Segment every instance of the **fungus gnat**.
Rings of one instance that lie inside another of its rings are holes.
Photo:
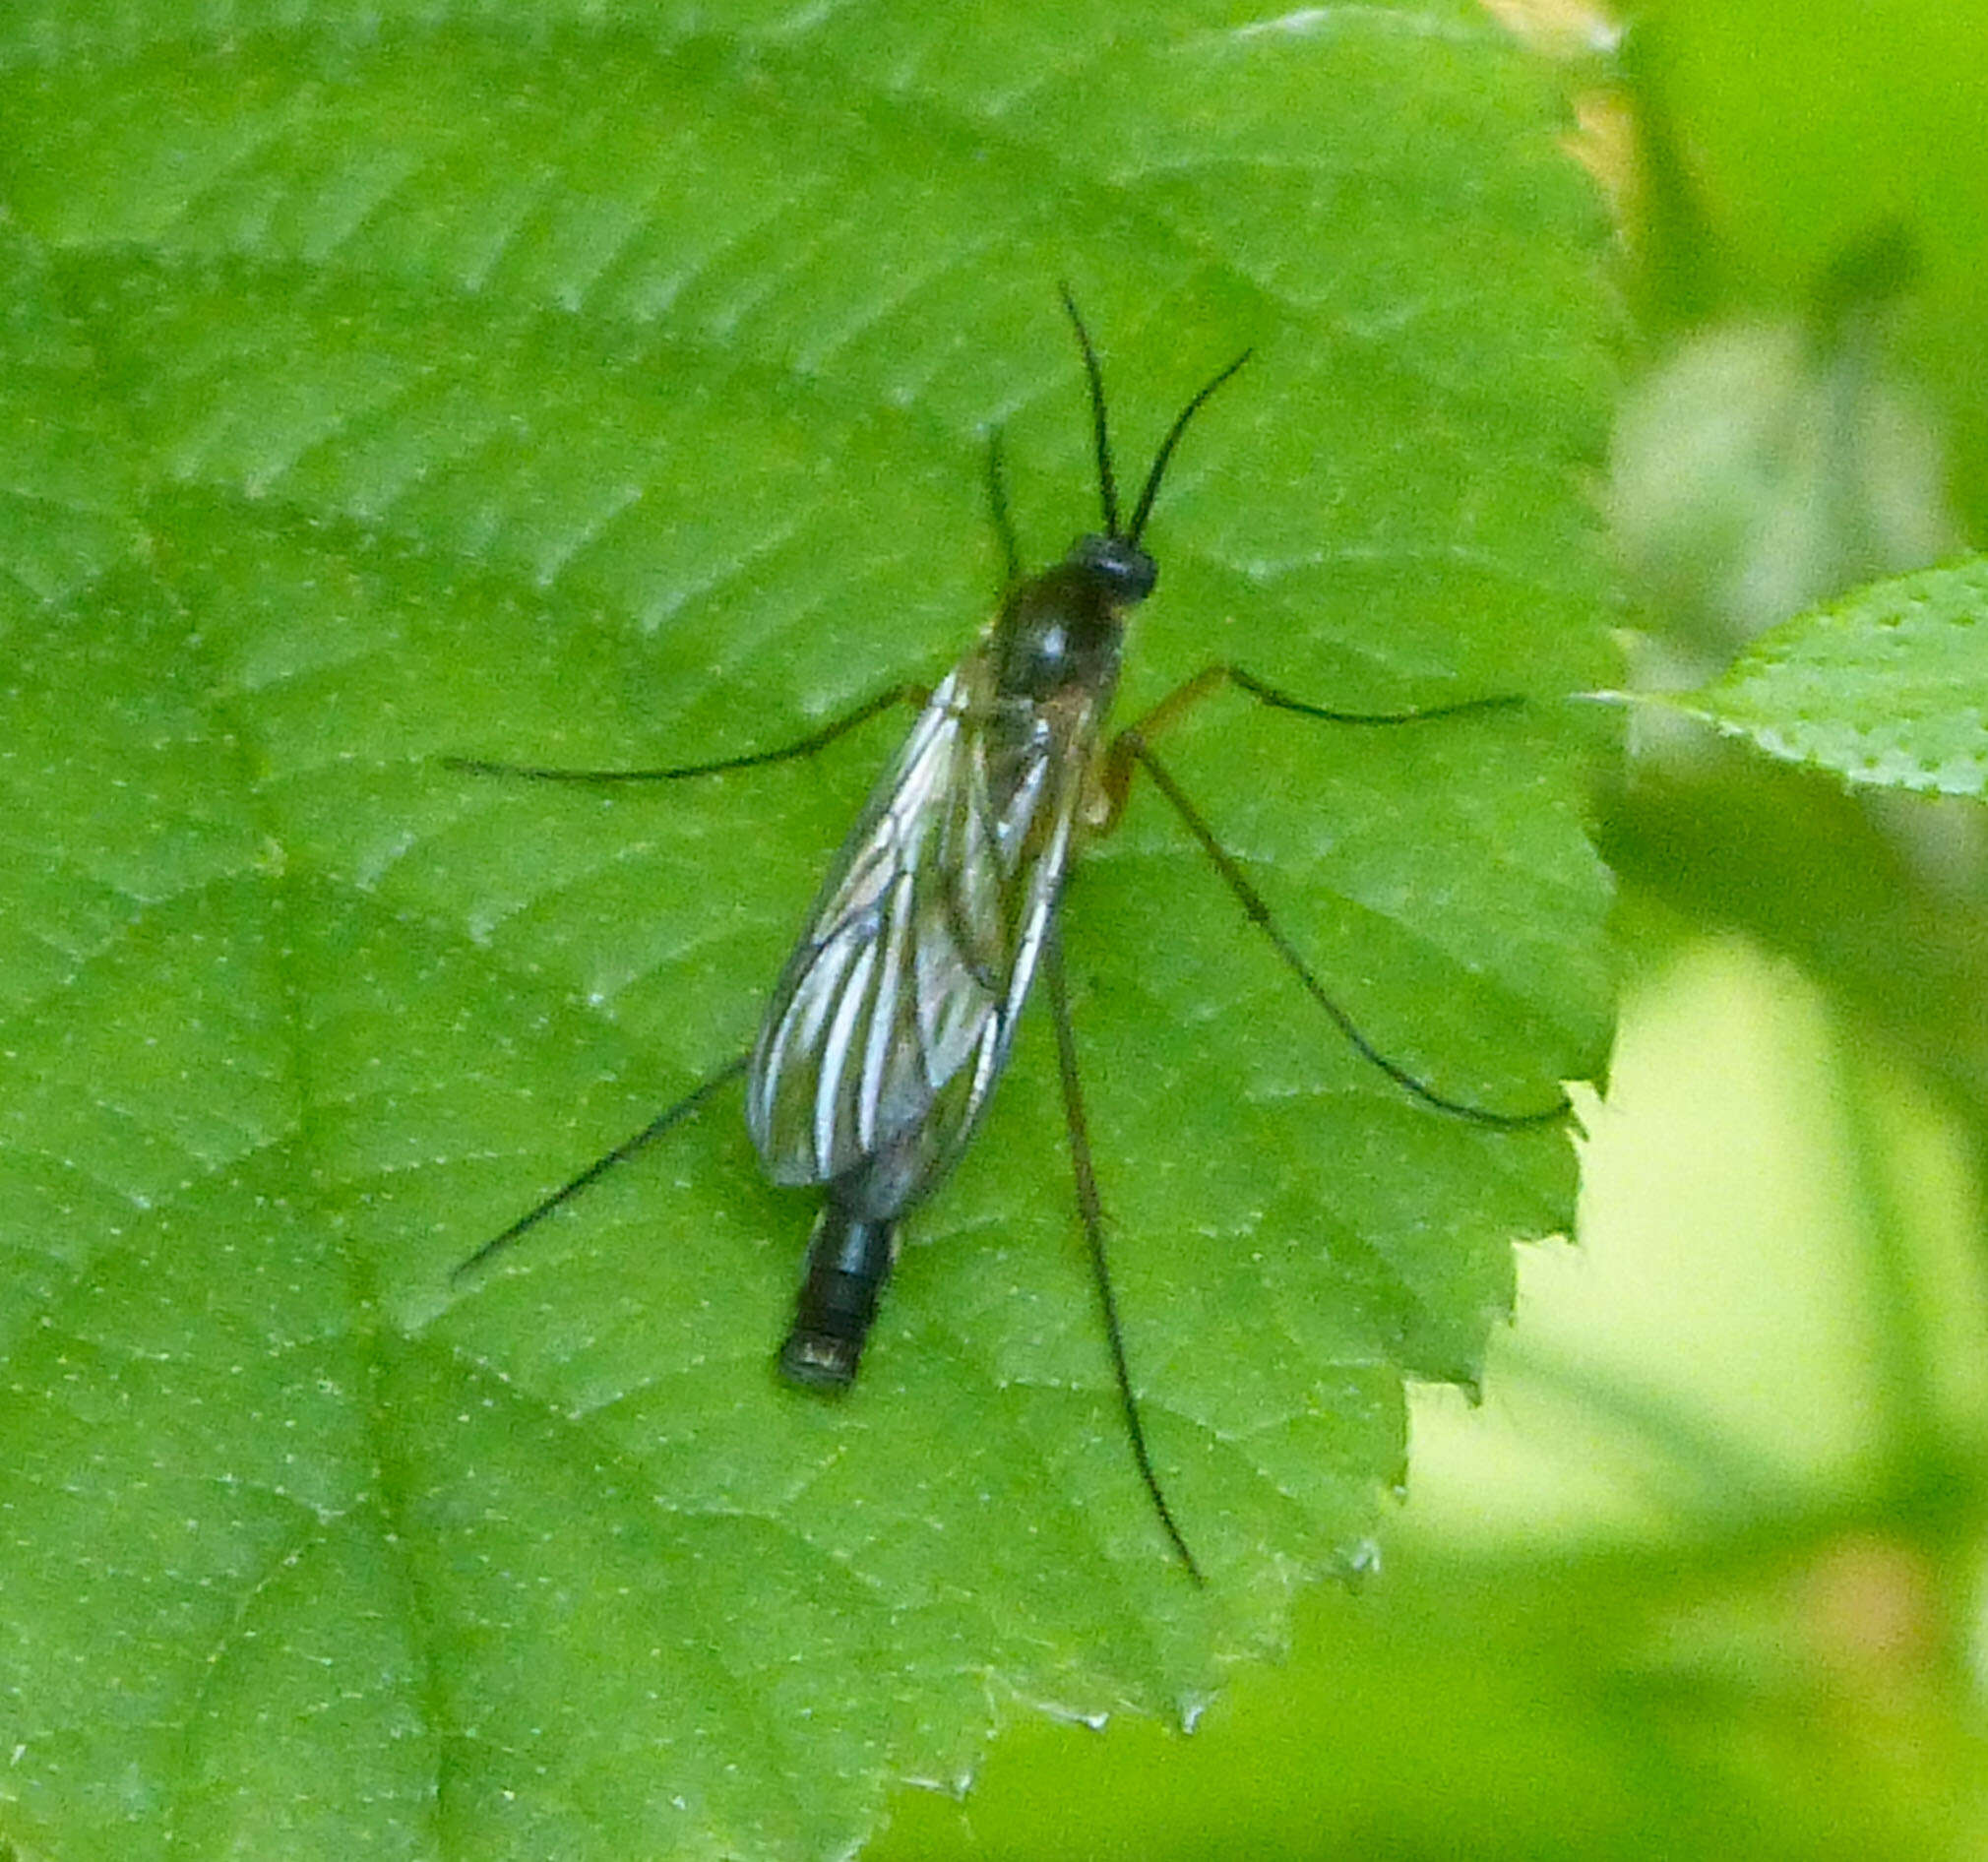
[[[850,1386],[898,1249],[899,1225],[943,1183],[968,1144],[1001,1076],[1037,970],[1047,978],[1077,1199],[1129,1443],[1141,1479],[1175,1553],[1198,1583],[1203,1575],[1174,1518],[1149,1454],[1107,1266],[1102,1212],[1087,1134],[1058,931],[1058,902],[1077,848],[1117,824],[1135,772],[1144,769],[1285,967],[1354,1049],[1424,1105],[1482,1125],[1515,1130],[1560,1120],[1567,1102],[1532,1113],[1498,1113],[1446,1098],[1379,1051],[1320,983],[1251,882],[1149,745],[1162,727],[1222,684],[1267,706],[1340,725],[1407,724],[1514,704],[1504,697],[1393,714],[1346,714],[1297,700],[1231,663],[1208,666],[1133,724],[1106,738],[1129,611],[1153,592],[1158,571],[1143,540],[1168,465],[1192,419],[1248,359],[1247,349],[1219,370],[1182,406],[1158,447],[1128,521],[1121,516],[1097,351],[1067,289],[1062,295],[1087,376],[1102,529],[1080,536],[1060,564],[1024,578],[1006,501],[998,437],[989,452],[991,501],[1007,568],[1006,593],[989,628],[932,692],[898,685],[794,743],[725,760],[656,770],[565,770],[451,758],[451,767],[472,773],[590,784],[679,781],[812,756],[888,708],[917,699],[920,713],[838,853],[770,999],[755,1045],[491,1238],[456,1271],[469,1272],[744,1076],[747,1124],[764,1170],[773,1182],[822,1191],[793,1320],[777,1362],[789,1383],[835,1393]]]

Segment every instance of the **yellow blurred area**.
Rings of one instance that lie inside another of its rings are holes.
[[[1980,1263],[1981,1202],[1960,1142],[1932,1100],[1879,1051],[1833,1022],[1823,996],[1792,966],[1734,937],[1688,944],[1629,998],[1608,1099],[1586,1100],[1581,1243],[1522,1250],[1518,1323],[1495,1342],[1481,1408],[1454,1390],[1424,1389],[1415,1396],[1409,1531],[1452,1543],[1505,1544],[1663,1538],[1713,1506],[1729,1512],[1777,1493],[1791,1504],[1820,1504],[1882,1472],[1901,1427],[1978,1453],[1988,1441],[1988,1298]],[[1916,1336],[1938,1408],[1921,1414],[1894,1340]]]

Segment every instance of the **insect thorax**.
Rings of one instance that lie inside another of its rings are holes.
[[[1151,558],[1114,538],[1082,538],[1064,562],[1015,587],[1006,600],[995,630],[997,691],[1000,698],[1043,701],[1073,687],[1102,695],[1116,682],[1122,649],[1125,609],[1144,597],[1152,585]],[[1087,546],[1104,546],[1115,552],[1108,560],[1087,552]]]

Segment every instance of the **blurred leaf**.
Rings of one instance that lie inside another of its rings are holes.
[[[1688,317],[1814,315],[1847,257],[1898,238],[1911,248],[1913,279],[1886,333],[1887,358],[1930,397],[1947,444],[1948,496],[1975,542],[1988,523],[1988,351],[1979,337],[1988,313],[1988,197],[1974,153],[1988,136],[1988,39],[1978,8],[1921,0],[1658,0],[1638,12],[1632,62],[1642,115],[1651,126],[1645,217],[1635,245],[1653,311]]]
[[[1749,1545],[1471,1562],[1392,1549],[1386,1583],[1307,1599],[1292,1659],[1282,1668],[1243,1678],[1190,1740],[1143,1726],[1108,1741],[1053,1724],[1018,1730],[990,1763],[985,1794],[961,1807],[905,1791],[874,1851],[877,1862],[972,1862],[1038,1853],[1043,1830],[1055,1831],[1057,1852],[1096,1862],[1167,1862],[1204,1856],[1454,1858],[1459,1862],[1634,1862],[1730,1857],[1736,1830],[1763,1862],[1911,1862],[1967,1849],[1982,1748],[1968,1711],[1943,1702],[1919,1649],[1878,1650],[1877,1674],[1841,1673],[1815,1594],[1859,1548],[1849,1534],[1812,1547],[1771,1538]],[[1926,1560],[1896,1546],[1892,1583],[1927,1582]]]
[[[1834,779],[1795,766],[1765,762],[1737,744],[1718,743],[1703,767],[1641,771],[1605,822],[1603,846],[1611,865],[1627,882],[1625,903],[1632,911],[1653,900],[1691,925],[1737,927],[1791,960],[1908,1053],[1914,1066],[1941,1084],[1949,1110],[1978,1127],[1988,1098],[1988,916],[1975,890],[1928,884],[1919,848]],[[1925,800],[1905,803],[1914,818],[1929,812]]]
[[[1977,796],[1988,779],[1988,719],[1982,705],[1988,690],[1988,560],[1978,559],[1879,583],[1778,627],[1758,639],[1721,678],[1698,693],[1657,699],[1787,761],[1828,769],[1855,784]]]
[[[1132,1478],[1071,1212],[1052,1067],[1036,1027],[960,1178],[918,1218],[858,1394],[839,1408],[776,1387],[770,1369],[809,1211],[761,1182],[734,1113],[704,1117],[468,1288],[449,1271],[523,1208],[741,1048],[819,871],[889,745],[881,723],[818,760],[658,796],[528,789],[447,772],[442,753],[630,765],[778,744],[896,679],[935,676],[986,613],[998,569],[980,508],[986,428],[1004,424],[1024,544],[1039,559],[1091,520],[1081,378],[1054,297],[1067,277],[1103,341],[1130,473],[1190,390],[1246,341],[1258,360],[1192,434],[1151,529],[1164,584],[1137,624],[1127,715],[1216,657],[1347,709],[1606,683],[1599,558],[1576,476],[1597,456],[1606,380],[1590,206],[1554,145],[1556,98],[1465,4],[1236,25],[1222,6],[733,8],[729,16],[488,4],[463,16],[322,5],[12,9],[0,25],[4,723],[5,1301],[5,1834],[60,1855],[800,1855],[848,1848],[896,1778],[962,1779],[1014,1707],[1180,1708],[1283,1634],[1294,1589],[1360,1557],[1377,1492],[1401,1477],[1403,1375],[1470,1379],[1511,1287],[1511,1241],[1572,1219],[1568,1136],[1484,1132],[1411,1104],[1333,1036],[1149,792],[1073,885],[1067,938],[1131,1349],[1163,1475],[1214,1583],[1190,1590]],[[1523,1109],[1600,1066],[1606,1039],[1605,890],[1580,801],[1607,725],[1552,702],[1413,731],[1335,733],[1226,698],[1169,738],[1168,758],[1327,980],[1385,1049],[1450,1094]]]
[[[1795,324],[1755,321],[1701,329],[1634,386],[1621,406],[1612,447],[1609,512],[1619,549],[1664,646],[1706,679],[1755,634],[1860,582],[1923,567],[1958,550],[1960,532],[1942,495],[1938,427],[1917,398],[1878,369],[1869,341],[1818,341]]]

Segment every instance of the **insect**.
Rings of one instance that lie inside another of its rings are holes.
[[[1025,578],[1006,500],[998,436],[988,453],[992,511],[1006,559],[1006,591],[991,626],[928,696],[897,686],[793,744],[716,762],[644,771],[562,770],[452,758],[452,767],[474,773],[582,783],[678,781],[809,757],[889,708],[921,696],[919,714],[839,849],[772,994],[754,1046],[490,1239],[457,1271],[473,1270],[744,1076],[746,1120],[765,1173],[777,1184],[818,1187],[822,1200],[778,1371],[791,1383],[833,1393],[851,1386],[898,1250],[900,1223],[940,1187],[968,1144],[1008,1061],[1021,1014],[1040,972],[1053,1018],[1076,1192],[1127,1435],[1139,1474],[1175,1555],[1198,1582],[1202,1572],[1171,1510],[1148,1449],[1108,1270],[1102,1210],[1088,1139],[1057,920],[1065,883],[1081,840],[1115,825],[1136,770],[1145,770],[1287,968],[1355,1050],[1427,1106],[1485,1125],[1514,1130],[1561,1119],[1566,1101],[1536,1112],[1500,1113],[1446,1098],[1380,1052],[1319,982],[1244,872],[1153,751],[1149,740],[1176,716],[1224,684],[1275,709],[1345,725],[1408,724],[1517,703],[1500,697],[1400,714],[1342,714],[1294,699],[1235,665],[1211,665],[1115,737],[1105,734],[1130,612],[1154,590],[1158,567],[1143,541],[1170,461],[1196,415],[1250,358],[1239,354],[1193,394],[1162,437],[1128,519],[1120,508],[1098,354],[1067,287],[1062,298],[1086,370],[1102,528],[1080,536],[1058,565]]]

